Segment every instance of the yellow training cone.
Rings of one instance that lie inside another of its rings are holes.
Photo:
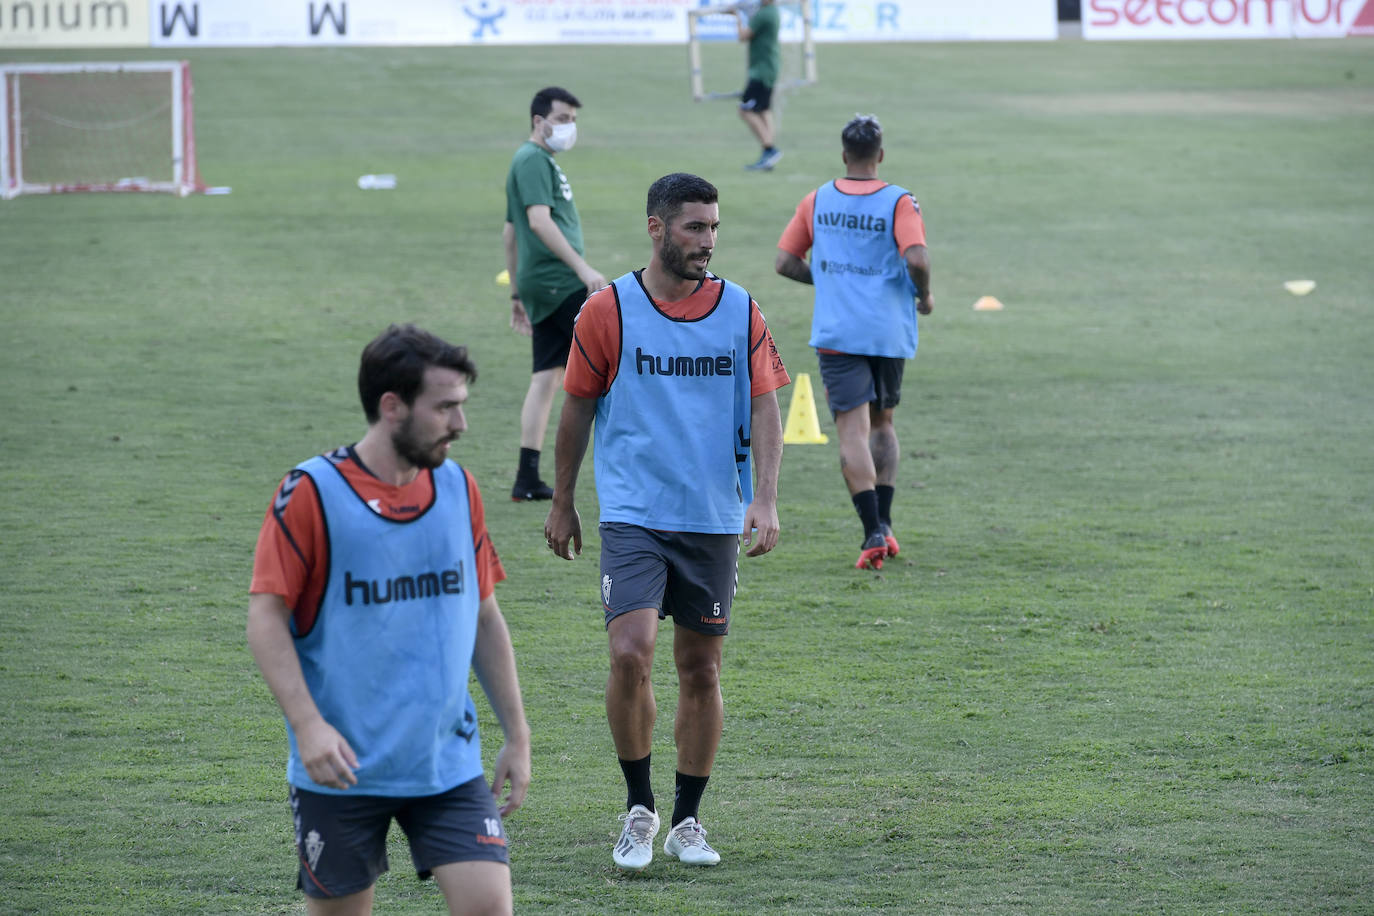
[[[820,431],[815,402],[809,377],[807,373],[799,373],[795,379],[793,395],[784,432],[784,444],[825,444],[829,438]]]
[[[502,286],[510,286],[510,278],[508,270],[503,269],[496,275],[495,280],[496,284]]]
[[[991,296],[983,296],[976,301],[973,306],[974,310],[981,311],[998,311],[1003,310],[1004,306],[999,300]]]
[[[1315,281],[1309,280],[1293,280],[1284,282],[1284,287],[1291,293],[1296,296],[1302,296],[1306,295],[1314,290],[1316,286]]]

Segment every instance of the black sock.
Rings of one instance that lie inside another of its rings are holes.
[[[697,776],[685,774],[679,771],[676,774],[676,786],[675,799],[671,822],[671,826],[675,826],[689,817],[696,818],[699,822],[698,811],[699,803],[710,776]]]
[[[623,759],[619,760],[627,785],[627,810],[640,804],[652,812],[656,810],[650,780],[650,754],[639,760],[629,761]]]
[[[854,506],[860,517],[865,530],[865,538],[881,531],[879,519],[878,498],[875,490],[866,490],[851,496]]]
[[[771,153],[775,151],[775,146],[771,145],[767,145],[769,146],[764,147],[763,152],[766,154]]]
[[[520,451],[517,475],[517,481],[532,484],[540,481],[539,467],[541,451],[522,447]]]
[[[891,509],[895,491],[895,487],[884,485],[877,485],[876,490],[878,502],[878,515],[880,523],[891,527]]]

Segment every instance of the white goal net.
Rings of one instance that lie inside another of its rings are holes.
[[[0,197],[7,199],[23,194],[86,191],[156,191],[186,194],[203,190],[196,164],[191,80],[188,62],[152,62],[47,64],[12,64],[0,66],[4,97],[0,101]]]
[[[690,89],[696,101],[739,98],[745,81],[745,52],[738,40],[738,21],[731,11],[738,9],[746,22],[759,5],[756,1],[687,9]],[[815,25],[817,0],[778,0],[777,5],[780,16],[781,69],[775,91],[782,93],[817,82],[817,72],[813,30]]]

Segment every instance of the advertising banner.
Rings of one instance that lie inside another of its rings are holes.
[[[150,42],[159,47],[343,44],[414,45],[614,43],[684,44],[687,36],[686,12],[689,7],[720,6],[719,0],[149,0]],[[813,36],[815,41],[1021,40],[1051,40],[1057,36],[1056,0],[983,0],[978,4],[954,0],[817,0]],[[734,17],[710,17],[703,38],[736,39]],[[784,39],[800,29],[796,12],[784,6]]]
[[[464,5],[481,8],[486,17],[464,39],[471,43],[514,44],[594,43],[680,43],[685,41],[687,0],[484,0]]]
[[[161,47],[219,46],[287,46],[339,44],[452,44],[461,42],[462,22],[461,3],[430,0],[151,0],[151,45]]]
[[[718,0],[0,0],[0,48],[253,46],[364,45],[416,45],[616,43],[684,44],[688,9],[722,5]],[[1089,39],[1187,39],[1374,36],[1374,0],[1082,0],[1083,36]],[[818,42],[1054,40],[1057,36],[1057,2],[1048,0],[814,0],[813,39]],[[702,20],[701,38],[733,41],[737,30],[732,16],[710,16]],[[794,7],[783,6],[784,39],[793,37],[800,27]]]
[[[1057,4],[1054,0],[989,0],[980,3],[962,3],[955,0],[940,2],[919,2],[915,0],[816,0],[813,39],[819,42],[884,41],[941,41],[1052,40],[1058,37]],[[700,34],[703,39],[736,40],[737,32],[733,15],[704,17]],[[801,30],[796,6],[780,6],[784,41]],[[705,7],[724,5],[710,0],[698,0],[690,6]]]
[[[685,0],[153,0],[151,43],[156,46],[231,46],[345,44],[376,45],[544,44],[565,43],[656,43],[685,41]]]
[[[87,0],[83,2],[52,0],[30,0],[30,2],[0,2],[0,48],[82,48],[147,46],[149,0]]]
[[[1334,38],[1374,34],[1374,0],[1085,0],[1082,7],[1082,28],[1085,39],[1146,39]]]

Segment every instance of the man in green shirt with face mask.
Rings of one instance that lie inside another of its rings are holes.
[[[561,87],[546,87],[535,94],[530,107],[531,134],[514,155],[506,181],[507,207],[503,236],[506,265],[511,281],[511,327],[532,339],[533,362],[531,382],[521,410],[520,458],[512,498],[515,502],[551,499],[553,491],[540,477],[539,459],[555,393],[560,389],[571,344],[574,320],[587,294],[608,285],[605,277],[584,260],[581,226],[570,183],[553,156],[571,149],[576,139],[577,98]]]
[[[774,121],[771,107],[772,93],[780,71],[781,53],[779,36],[780,16],[773,0],[761,0],[759,7],[747,20],[739,6],[732,10],[738,21],[739,40],[748,43],[748,60],[747,83],[742,95],[739,111],[741,117],[761,144],[762,150],[759,160],[745,167],[751,170],[771,170],[782,157],[782,152],[774,144]]]

